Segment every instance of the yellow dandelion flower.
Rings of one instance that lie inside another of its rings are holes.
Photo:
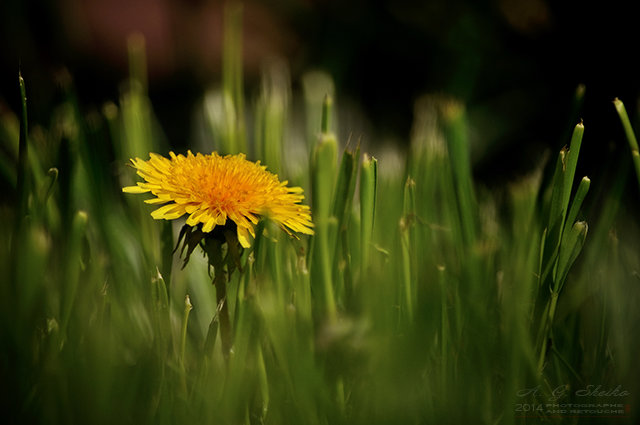
[[[145,193],[150,192],[157,197],[144,201],[150,204],[165,204],[151,213],[153,218],[171,220],[187,214],[186,224],[190,226],[201,224],[201,230],[207,234],[217,226],[225,225],[228,219],[236,224],[238,240],[245,249],[250,246],[249,235],[255,237],[254,227],[262,216],[268,217],[278,223],[288,233],[294,232],[313,234],[310,210],[308,206],[299,203],[305,198],[300,187],[287,187],[287,181],[279,182],[277,175],[267,172],[265,166],[246,160],[244,154],[222,156],[214,152],[210,155],[194,154],[189,150],[187,156],[170,153],[170,159],[150,152],[150,159],[146,161],[139,158],[130,160],[138,173],[145,181],[121,189],[127,193]]]

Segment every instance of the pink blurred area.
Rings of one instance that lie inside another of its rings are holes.
[[[127,39],[133,34],[140,34],[145,38],[149,76],[150,80],[165,78],[181,70],[187,70],[200,80],[211,80],[220,74],[222,51],[224,2],[216,1],[140,0],[61,0],[59,12],[65,39],[73,55],[104,64],[125,74],[127,69]],[[290,57],[296,53],[299,42],[281,19],[268,8],[256,2],[243,2],[242,5],[231,3],[234,7],[243,7],[243,56],[245,71],[249,77],[257,75],[263,62],[270,57]]]

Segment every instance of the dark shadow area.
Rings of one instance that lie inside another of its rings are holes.
[[[294,90],[303,71],[318,68],[326,70],[335,78],[338,99],[349,99],[359,107],[370,124],[364,137],[373,143],[388,137],[405,142],[409,139],[415,99],[425,93],[445,93],[457,97],[467,105],[473,132],[475,171],[478,178],[489,183],[523,173],[535,166],[546,147],[554,151],[567,142],[571,127],[582,118],[587,129],[581,162],[584,173],[595,173],[603,157],[627,148],[611,101],[617,96],[624,100],[634,121],[640,86],[633,47],[637,38],[635,15],[623,1],[600,3],[492,0],[350,2],[301,0],[288,2],[245,2],[245,73],[247,94],[255,93],[262,63],[271,56],[283,57],[291,67]],[[220,82],[222,5],[203,1],[104,1],[98,0],[10,1],[0,5],[0,100],[15,111],[18,103],[17,74],[19,66],[28,82],[32,122],[42,122],[55,102],[60,71],[68,68],[81,102],[88,108],[100,108],[104,101],[118,101],[119,89],[127,75],[126,37],[132,32],[141,32],[147,40],[149,88],[153,106],[171,145],[182,146],[188,143],[192,111],[206,87]],[[572,112],[575,89],[584,83],[587,93],[580,109]]]

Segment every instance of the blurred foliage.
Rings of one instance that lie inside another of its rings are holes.
[[[201,100],[188,114],[195,128],[181,133],[182,143],[203,150],[238,150],[246,141],[249,158],[270,158],[271,166],[310,197],[317,233],[313,238],[292,239],[267,221],[261,222],[254,245],[241,256],[244,272],[231,275],[226,292],[234,346],[228,359],[223,354],[216,287],[211,284],[206,259],[195,254],[183,271],[172,253],[180,225],[151,220],[149,206],[120,192],[136,178],[125,165],[131,156],[164,151],[175,144],[150,97],[150,63],[143,53],[150,43],[134,36],[128,43],[130,69],[116,96],[99,108],[82,106],[82,86],[67,72],[58,72],[55,100],[39,103],[38,84],[26,77],[26,107],[0,109],[0,176],[3,195],[0,207],[0,349],[1,414],[6,423],[356,423],[602,423],[603,418],[570,418],[522,408],[543,405],[561,392],[565,403],[622,403],[630,424],[639,421],[638,314],[639,227],[633,204],[639,193],[628,151],[602,156],[596,178],[578,180],[584,175],[580,165],[591,127],[571,117],[568,133],[541,122],[538,132],[567,144],[547,166],[537,159],[528,175],[488,188],[473,177],[474,145],[482,129],[494,126],[494,115],[475,110],[470,81],[451,77],[453,95],[426,95],[416,100],[412,128],[405,147],[371,157],[366,145],[343,138],[337,128],[349,124],[349,116],[336,100],[346,81],[316,72],[304,75],[301,98],[293,97],[288,74],[276,66],[264,72],[256,97],[243,97],[239,58],[230,50],[222,88],[199,93]],[[460,11],[469,15],[450,36],[452,45],[464,47],[483,24],[485,16],[468,5]],[[316,7],[335,20],[348,19],[329,1]],[[408,6],[397,6],[395,17],[423,19]],[[373,96],[378,87],[395,85],[395,76],[368,86]],[[479,65],[470,57],[452,67],[461,71]],[[619,121],[609,136],[624,145]],[[609,395],[576,393],[598,387]],[[581,111],[583,90],[576,93],[576,111]],[[19,91],[15,76],[5,83]],[[381,12],[361,8],[364,17]]]
[[[627,3],[618,0],[602,5],[569,2],[491,0],[420,1],[279,1],[244,1],[245,20],[243,70],[248,93],[259,91],[264,60],[279,57],[290,67],[294,92],[301,89],[303,75],[310,69],[327,70],[335,80],[342,120],[336,124],[336,133],[343,141],[352,133],[374,147],[390,142],[406,146],[412,123],[412,103],[425,92],[442,92],[459,98],[468,108],[474,176],[490,184],[532,172],[545,149],[556,151],[567,141],[573,124],[581,117],[590,126],[581,163],[582,173],[596,176],[600,158],[621,150],[616,116],[607,103],[615,97],[631,100],[640,96],[633,55],[628,54],[627,41],[635,39],[634,14]],[[118,97],[120,84],[128,75],[126,39],[133,31],[146,37],[149,56],[149,95],[171,146],[185,148],[193,125],[193,111],[201,101],[204,92],[222,81],[223,3],[199,1],[177,2],[168,0],[104,1],[34,1],[6,0],[0,6],[0,95],[12,110],[19,110],[18,93],[13,83],[19,64],[32,89],[32,116],[42,123],[58,100],[55,75],[65,67],[74,77],[82,105],[96,106]],[[574,89],[583,83],[589,92],[577,117],[571,109]],[[632,120],[638,115],[635,103],[627,103]]]

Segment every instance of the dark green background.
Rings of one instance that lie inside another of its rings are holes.
[[[465,101],[472,120],[479,116],[475,134],[474,169],[477,177],[490,183],[533,168],[545,147],[554,151],[567,142],[568,131],[580,117],[586,122],[585,145],[579,174],[596,174],[603,157],[626,147],[611,101],[616,96],[624,100],[631,116],[635,117],[640,84],[636,62],[638,38],[634,11],[624,1],[594,2],[552,2],[543,0],[445,1],[296,1],[246,2],[248,38],[266,40],[270,52],[282,55],[291,68],[294,90],[299,88],[299,77],[306,69],[325,69],[335,78],[338,97],[357,105],[367,120],[361,128],[342,129],[345,138],[351,130],[373,144],[391,136],[400,143],[409,139],[414,99],[425,93],[449,93]],[[156,15],[141,2],[117,2],[86,19],[86,5],[110,4],[99,1],[9,1],[0,4],[0,103],[17,111],[17,70],[20,65],[28,85],[32,123],[46,119],[57,95],[56,79],[61,69],[68,69],[74,80],[81,103],[89,109],[118,98],[119,88],[127,73],[124,42],[119,56],[94,39],[74,41],[67,30],[80,18],[91,31],[97,21],[120,32],[140,27],[144,34]],[[203,0],[156,2],[168,11],[173,46],[180,53],[169,71],[157,69],[150,58],[150,95],[159,120],[172,146],[188,146],[193,107],[200,100],[205,88],[221,79],[216,65],[202,67],[191,37],[183,33],[194,25],[189,21],[216,7]],[[572,113],[572,97],[578,84],[586,84],[586,100],[578,114]],[[260,68],[252,63],[246,68],[247,94],[255,94]],[[219,46],[210,45],[211,57]]]

